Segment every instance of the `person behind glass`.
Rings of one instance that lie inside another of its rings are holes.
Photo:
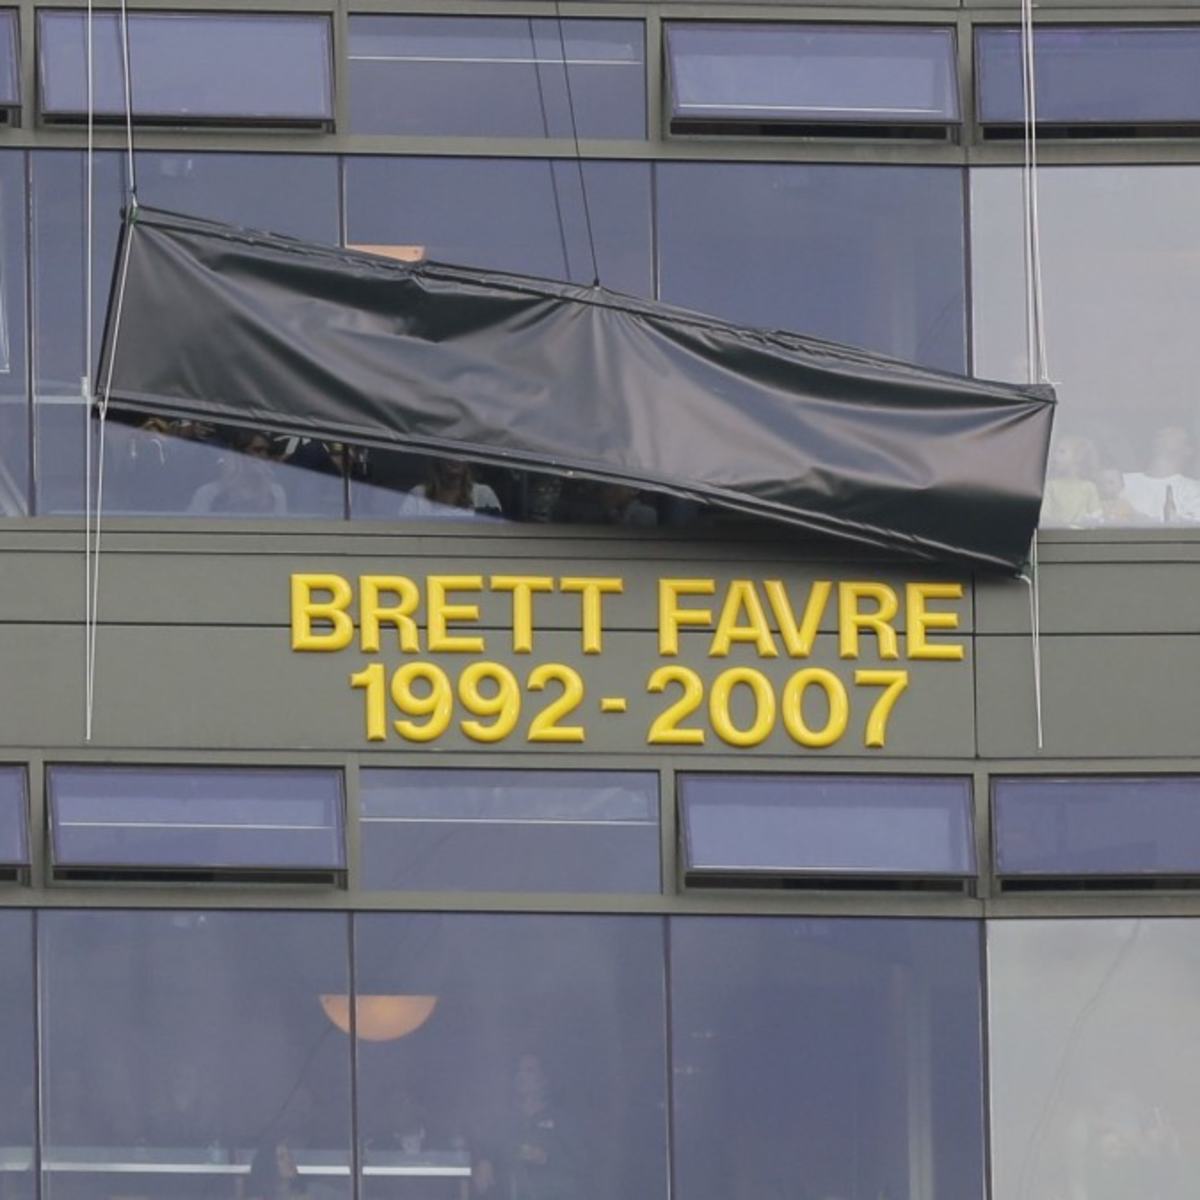
[[[1120,470],[1110,465],[1099,469],[1096,479],[1097,488],[1100,496],[1101,523],[1105,525],[1123,527],[1138,523],[1138,515],[1124,495],[1124,477]]]
[[[1077,527],[1099,523],[1102,513],[1101,496],[1094,480],[1096,473],[1096,456],[1093,444],[1088,439],[1075,435],[1065,434],[1056,439],[1050,454],[1041,518],[1041,524],[1051,527]]]
[[[1165,425],[1157,430],[1152,441],[1149,462],[1144,472],[1127,472],[1124,476],[1123,496],[1143,522],[1167,524],[1200,520],[1200,483],[1183,474],[1192,457],[1191,439],[1187,429],[1177,425]]]
[[[283,488],[273,479],[271,443],[265,434],[249,431],[240,431],[231,438],[230,449],[234,452],[221,455],[219,478],[197,488],[187,511],[194,514],[214,513],[236,515],[285,515],[287,510],[287,498]]]
[[[582,1154],[569,1126],[552,1102],[548,1079],[538,1055],[526,1052],[517,1061],[512,1084],[512,1105],[503,1170],[508,1174],[508,1196],[498,1190],[497,1172],[490,1160],[482,1159],[475,1165],[472,1190],[479,1196],[495,1194],[509,1200],[585,1200],[586,1173],[582,1168]]]
[[[645,528],[656,526],[658,519],[655,508],[643,499],[638,489],[618,482],[593,482],[585,481],[576,484],[561,506],[561,519],[569,523],[582,524],[603,524]]]
[[[308,1191],[305,1182],[299,1174],[290,1143],[285,1138],[274,1138],[260,1146],[255,1153],[243,1192],[243,1200],[286,1200],[290,1198],[308,1196]]]
[[[409,495],[419,503],[402,504],[401,514],[419,513],[423,511],[454,510],[481,515],[502,516],[502,508],[498,497],[489,485],[474,480],[472,468],[466,461],[446,458],[433,458],[428,461],[426,481],[413,487]]]

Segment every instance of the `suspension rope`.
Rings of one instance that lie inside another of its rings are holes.
[[[554,159],[547,159],[547,167],[557,222],[560,250],[563,266],[564,278],[569,279],[571,273],[569,252],[562,201]],[[544,136],[549,139],[551,135],[550,124],[541,71],[539,64],[534,22],[534,18],[528,17],[527,22],[533,71],[537,92]]]
[[[93,346],[92,342],[93,244],[94,95],[93,0],[87,0],[86,27],[86,64],[87,142],[85,168],[85,262],[84,266],[85,332],[84,371],[81,380],[81,398],[84,406],[85,446],[85,515],[84,538],[85,592],[84,635],[85,711],[85,741],[91,741],[93,703],[92,596],[91,546],[92,542],[92,439],[91,424],[92,402],[91,377]]]
[[[589,202],[581,153],[579,136],[561,10],[561,0],[555,0],[556,22],[562,60],[566,94],[574,147],[575,159],[581,191],[583,211],[593,271],[593,287],[600,286],[600,275]]]
[[[1032,0],[1021,0],[1021,21],[1020,32],[1023,98],[1023,240],[1027,374],[1030,383],[1049,383],[1049,374],[1045,332],[1043,286],[1040,244],[1039,186],[1037,147],[1037,85]],[[1044,745],[1041,642],[1040,637],[1040,580],[1038,546],[1038,532],[1035,528],[1031,542],[1029,574],[1023,576],[1029,591],[1031,646],[1033,661],[1034,693],[1037,747],[1040,751]]]
[[[105,382],[97,397],[92,389],[94,304],[94,23],[93,0],[88,0],[86,40],[87,124],[85,227],[85,371],[82,388],[85,414],[85,742],[92,739],[94,711],[99,598],[99,577],[104,485],[107,414],[122,315],[137,204],[136,167],[134,148],[128,13],[126,0],[121,0],[120,25],[126,136],[125,204],[129,213],[123,243]],[[93,405],[98,416],[98,431],[94,511],[92,501],[92,421]]]

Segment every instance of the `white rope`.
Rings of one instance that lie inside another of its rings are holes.
[[[1021,60],[1022,64],[1024,153],[1023,162],[1023,191],[1026,345],[1028,379],[1030,383],[1049,383],[1049,372],[1046,348],[1040,240],[1039,186],[1037,148],[1037,88],[1032,0],[1021,0]],[[1044,743],[1041,645],[1040,640],[1040,582],[1037,529],[1035,527],[1030,548],[1030,573],[1024,577],[1029,589],[1031,643],[1033,666],[1037,748],[1042,750]]]
[[[86,368],[83,385],[86,409],[85,458],[85,573],[86,577],[85,630],[86,681],[85,692],[85,741],[92,739],[95,694],[96,652],[98,635],[99,578],[104,486],[107,415],[124,302],[137,205],[127,1],[121,0],[120,16],[126,128],[126,201],[130,215],[123,244],[105,381],[98,397],[98,434],[94,523],[92,517],[91,418],[94,398],[90,382],[93,366],[94,132],[93,0],[87,0],[87,117],[85,314],[86,323],[85,342]]]
[[[81,393],[84,406],[85,440],[85,510],[84,543],[85,573],[85,741],[91,742],[94,686],[92,640],[93,625],[91,552],[92,548],[92,400],[91,378],[93,355],[92,329],[93,323],[93,239],[94,99],[93,0],[87,0],[86,33],[86,67],[87,133],[85,197],[85,262],[84,269],[85,311],[85,349]]]

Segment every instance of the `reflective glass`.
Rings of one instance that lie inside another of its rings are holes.
[[[7,109],[11,112],[19,112],[21,103],[19,68],[19,27],[18,14],[15,9],[0,9],[0,109]]]
[[[1162,776],[1134,778],[1048,778],[1022,777],[993,781],[994,833],[997,872],[1002,875],[1104,875],[1111,876],[1200,874],[1200,778]]]
[[[26,377],[26,275],[25,154],[18,151],[0,151],[0,516],[24,516],[29,510],[29,398]]]
[[[572,137],[570,103],[573,107],[580,138],[645,138],[646,126],[644,26],[640,21],[568,19],[559,22],[548,18],[437,16],[351,16],[349,30],[350,132],[449,136]]]
[[[401,1196],[535,1200],[632,1197],[662,1200],[667,1196],[663,927],[656,918],[528,915],[363,914],[356,918],[355,979],[358,994],[357,1095],[365,1196],[370,1200]],[[394,1175],[408,1167],[412,1193],[400,1192]]]
[[[362,883],[367,888],[430,890],[595,892],[658,892],[660,885],[657,774],[615,772],[436,770],[365,770],[360,773],[362,836]]]
[[[813,1197],[913,1200],[983,1200],[984,1188],[982,1031],[979,924],[952,920],[683,917],[670,921],[671,1005],[675,1189],[690,1200]]]
[[[884,776],[757,775],[681,775],[678,782],[687,871],[701,874],[752,873],[878,874],[965,877],[975,871],[969,779]]]
[[[1193,124],[1200,120],[1200,27],[1083,25],[1071,27],[1037,27],[1033,36],[1038,124]],[[975,32],[979,122],[986,124],[1020,125],[1024,119],[1020,31],[1014,28],[977,27]]]
[[[43,1197],[47,1200],[108,1200],[115,1196],[270,1200],[289,1194],[350,1197],[350,1048],[347,1036],[326,1013],[322,998],[348,992],[349,918],[335,913],[64,911],[39,913],[43,1112]]]
[[[674,120],[692,122],[750,122],[953,123],[958,121],[958,91],[954,32],[951,28],[813,24],[754,24],[671,22],[665,26]]]
[[[932,367],[965,370],[965,259],[962,173],[948,168],[670,162],[657,165],[658,244],[661,298],[668,302],[746,324],[795,332],[857,345]]]
[[[335,770],[275,768],[267,769],[58,766],[47,769],[53,855],[56,866],[232,867],[340,869],[345,865],[341,773]]]
[[[1194,384],[1200,373],[1200,341],[1195,336],[1193,315],[1200,306],[1200,259],[1190,251],[1200,193],[1200,168],[1193,166],[1049,167],[1038,173],[1045,330],[1049,367],[1059,401],[1041,523],[1051,527],[1195,525],[1200,522],[1200,409]],[[1021,170],[974,169],[971,181],[974,369],[983,378],[1026,381]]]
[[[32,1200],[35,1194],[33,1155],[37,1106],[35,1087],[34,972],[32,920],[30,912],[8,909],[0,913],[0,960],[5,965],[0,974],[0,1084],[5,1100],[0,1106],[0,1194],[18,1200]]]
[[[347,241],[356,245],[417,247],[430,260],[588,283],[594,278],[577,162],[567,160],[426,158],[358,158],[346,161]],[[652,295],[650,167],[641,163],[585,162],[583,168],[601,282],[611,289],[646,296]]]
[[[132,12],[128,19],[129,61],[134,119],[169,120],[174,124],[214,122],[330,124],[333,119],[331,25],[326,15],[285,14]],[[45,119],[83,120],[88,110],[86,83],[87,17],[82,10],[42,10],[38,12],[38,53],[39,111]],[[123,118],[126,112],[121,24],[116,12],[95,13],[93,30],[94,110],[100,118]]]
[[[0,865],[24,865],[30,862],[27,837],[28,811],[26,777],[24,768],[18,767],[0,766]]]
[[[111,513],[189,513],[208,517],[301,515],[338,517],[345,513],[342,448],[316,442],[216,429],[205,425],[149,419],[128,426],[110,422],[106,435],[105,510]],[[40,152],[33,154],[33,293],[37,353],[35,362],[37,502],[40,513],[79,512],[83,507],[85,434],[80,393],[84,364],[84,156],[74,152]],[[338,167],[332,156],[146,153],[137,156],[139,197],[142,203],[334,244],[339,238]],[[116,247],[123,190],[124,158],[112,153],[97,155],[93,293],[94,353],[98,355]]]
[[[1128,1200],[1139,1195],[1164,1200],[1188,1200],[1195,1191],[1200,1143],[1200,1112],[1195,1103],[1200,1047],[1194,1034],[1196,996],[1200,989],[1200,923],[1194,919],[1009,920],[988,922],[988,950],[992,1192],[995,1197],[1080,1197],[1089,1200]]]

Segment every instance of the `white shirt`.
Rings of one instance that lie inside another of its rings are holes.
[[[1162,477],[1151,476],[1140,472],[1124,473],[1123,496],[1137,513],[1154,522],[1162,522],[1165,518],[1168,487],[1171,491],[1177,520],[1200,521],[1200,482],[1178,473]]]

